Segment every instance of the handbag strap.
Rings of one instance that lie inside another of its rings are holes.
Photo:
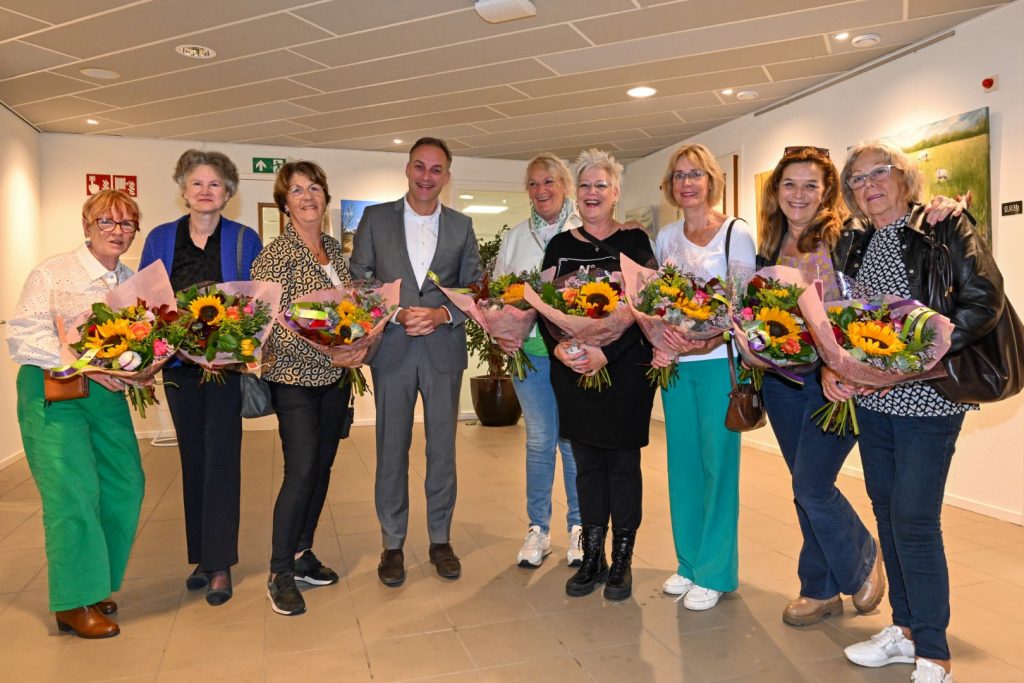
[[[241,280],[242,277],[242,253],[244,232],[244,228],[240,226],[238,231],[236,253],[236,277]]]
[[[578,228],[579,233],[589,242],[597,248],[603,251],[607,254],[618,260],[621,254],[620,250],[608,244],[587,232],[583,226]]]
[[[725,333],[726,340],[725,344],[727,348],[728,363],[732,390],[737,390],[738,384],[735,359],[733,349],[733,341],[729,332]]]
[[[728,280],[730,265],[730,250],[733,225],[736,219],[734,217],[729,220],[727,226],[725,250],[726,268],[726,276]]]

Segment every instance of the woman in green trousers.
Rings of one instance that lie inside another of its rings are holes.
[[[31,271],[22,291],[7,339],[12,359],[21,366],[17,379],[17,412],[26,457],[42,499],[50,601],[60,631],[70,631],[83,638],[103,638],[119,635],[119,625],[109,617],[118,609],[110,595],[121,587],[140,512],[144,485],[139,449],[124,394],[125,385],[117,378],[90,372],[87,397],[49,403],[44,398],[44,374],[61,364],[61,344],[52,313],[59,313],[69,322],[134,272],[118,261],[132,243],[139,226],[139,208],[133,200],[121,191],[106,190],[89,198],[83,207],[82,224],[86,241],[75,250],[49,258]]]

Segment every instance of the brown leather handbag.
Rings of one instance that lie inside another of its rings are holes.
[[[761,394],[755,388],[753,384],[739,384],[737,380],[736,368],[731,339],[726,342],[731,383],[732,388],[729,394],[729,402],[725,425],[729,430],[736,432],[744,432],[760,428],[766,424],[766,415]]]
[[[83,372],[68,378],[60,379],[52,377],[48,371],[44,369],[44,397],[46,402],[50,403],[85,398],[89,396],[89,380]]]

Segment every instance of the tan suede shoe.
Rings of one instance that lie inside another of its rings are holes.
[[[852,601],[857,611],[863,614],[869,613],[878,607],[885,593],[886,579],[881,551],[876,539],[876,558],[873,568],[859,590],[852,597]]]
[[[844,608],[841,596],[837,595],[832,598],[824,600],[815,599],[801,596],[787,605],[783,612],[782,618],[785,623],[795,626],[805,626],[817,623],[829,616],[840,616],[843,612]]]

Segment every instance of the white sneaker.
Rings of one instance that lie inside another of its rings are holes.
[[[953,677],[952,673],[948,673],[939,665],[924,659],[918,659],[916,662],[916,670],[912,674],[911,679],[912,683],[953,683]]]
[[[716,606],[723,592],[695,585],[684,595],[683,606],[690,610],[697,611],[701,611],[710,609]]]
[[[570,532],[569,545],[567,553],[567,562],[569,567],[578,567],[582,565],[583,554],[582,543],[582,527],[579,525],[573,525]]]
[[[693,581],[677,573],[665,580],[662,587],[663,592],[670,595],[674,595],[683,596],[691,590],[695,585]]]
[[[913,664],[915,660],[915,649],[913,641],[906,639],[901,628],[895,625],[890,625],[867,640],[847,647],[844,651],[848,660],[856,664],[867,667],[879,667],[895,663],[906,663]]]
[[[519,551],[517,558],[518,565],[521,567],[539,567],[544,559],[551,551],[550,535],[543,532],[539,526],[534,525],[529,527],[524,543]]]

